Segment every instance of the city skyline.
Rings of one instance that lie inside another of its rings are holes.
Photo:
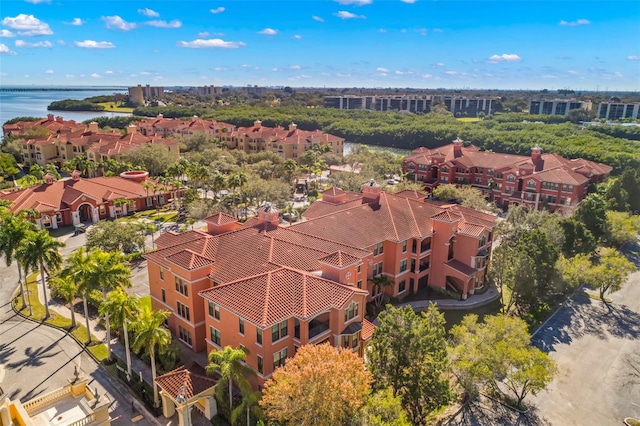
[[[314,1],[174,2],[82,2],[31,0],[4,2],[0,18],[0,80],[3,85],[132,85],[140,83],[169,86],[232,85],[290,86],[455,88],[615,90],[637,90],[640,86],[640,48],[633,34],[640,23],[640,4],[630,1],[608,2],[605,10],[595,8],[596,2],[487,1],[356,0]]]

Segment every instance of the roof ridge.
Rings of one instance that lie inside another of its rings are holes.
[[[420,230],[420,229],[416,216],[410,203],[408,202],[410,201],[409,198],[404,198],[407,204],[407,206],[410,212],[415,224],[417,233],[419,236]],[[418,200],[413,200],[416,201]],[[425,203],[420,203],[423,204]]]
[[[263,324],[266,324],[268,316],[268,310],[271,286],[272,274],[272,273],[276,271],[271,271],[267,272],[267,282],[265,286],[265,295],[263,309],[262,318],[261,320]]]
[[[389,218],[395,234],[395,240],[398,241],[400,240],[398,232],[393,215],[393,214],[389,206],[388,198],[388,194],[386,192],[382,191],[381,192],[381,196],[384,195],[385,201],[386,211],[388,212]],[[402,198],[400,197],[395,197],[398,198]]]

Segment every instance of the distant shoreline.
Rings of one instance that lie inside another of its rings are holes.
[[[107,110],[47,110],[53,113],[55,112],[59,113],[78,112],[89,112],[98,114],[103,113],[131,115],[134,115],[130,112],[117,111]]]
[[[103,91],[107,92],[120,91],[124,91],[128,90],[124,87],[94,87],[90,86],[78,87],[23,87],[17,86],[15,87],[0,87],[0,92],[65,92],[88,91]]]

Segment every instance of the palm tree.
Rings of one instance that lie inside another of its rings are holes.
[[[41,230],[39,231],[28,231],[23,243],[19,249],[20,252],[19,257],[23,260],[25,267],[33,270],[40,269],[43,290],[44,302],[46,312],[45,319],[50,317],[46,290],[47,286],[45,275],[50,275],[51,272],[59,269],[62,263],[62,258],[58,250],[65,244],[50,236],[47,230]]]
[[[378,290],[373,292],[376,293],[373,299],[377,307],[380,307],[384,298],[384,290],[385,288],[393,286],[394,283],[387,277],[383,275],[378,275],[369,280],[373,284],[373,288]]]
[[[230,411],[233,410],[233,381],[243,390],[251,386],[245,376],[256,373],[254,371],[242,363],[246,360],[246,352],[242,349],[236,349],[230,346],[225,346],[223,350],[214,350],[210,352],[208,357],[209,363],[206,367],[207,374],[219,374],[220,378],[216,388],[219,399],[224,392],[219,384],[223,382],[228,382],[228,386]]]
[[[218,197],[218,193],[224,188],[226,184],[226,180],[224,175],[222,173],[216,172],[218,173],[215,173],[212,180],[212,184],[214,191],[214,198],[216,201]]]
[[[101,250],[94,250],[89,252],[89,269],[86,276],[92,288],[101,288],[103,296],[103,304],[107,299],[107,293],[123,286],[131,286],[129,281],[131,274],[130,266],[124,261],[123,256],[120,252],[105,252]],[[107,310],[104,314],[107,339],[108,359],[111,360],[111,341],[109,312]]]
[[[75,329],[77,325],[75,315],[74,306],[73,302],[80,293],[80,287],[76,281],[70,276],[64,276],[58,275],[51,278],[49,282],[50,286],[54,289],[57,294],[63,298],[66,303],[70,305],[71,317],[72,324],[71,325],[71,329]]]
[[[107,295],[107,300],[100,305],[100,314],[110,317],[116,327],[122,328],[124,336],[126,354],[127,372],[127,377],[131,378],[131,358],[129,345],[128,324],[136,319],[139,314],[140,306],[139,299],[128,295],[122,288],[118,288]]]
[[[15,216],[4,211],[0,216],[0,222],[3,224],[0,227],[0,252],[4,255],[7,266],[11,266],[12,261],[15,259],[17,264],[19,276],[19,282],[21,289],[22,305],[22,309],[26,308],[25,294],[22,274],[21,263],[18,257],[17,250],[20,245],[25,238],[29,231],[35,231],[35,226],[30,222],[24,221],[21,214]]]
[[[287,183],[291,184],[292,180],[295,175],[298,168],[297,163],[292,159],[288,159],[282,164],[283,171],[287,179]]]
[[[151,365],[154,395],[154,402],[157,407],[158,404],[158,393],[156,385],[156,365],[155,361],[156,347],[158,348],[158,354],[164,353],[171,342],[171,333],[162,325],[172,313],[163,310],[155,311],[148,306],[143,306],[140,312],[138,319],[132,323],[132,329],[136,334],[132,346],[136,352],[144,348],[145,352],[149,355],[151,361]]]
[[[231,412],[231,419],[232,425],[237,424],[240,418],[246,410],[246,425],[251,425],[250,420],[252,414],[255,419],[262,419],[262,411],[259,405],[259,402],[262,396],[262,392],[258,391],[253,391],[249,388],[243,391],[243,397],[241,403]]]
[[[88,302],[88,295],[93,289],[92,284],[88,279],[87,275],[89,270],[90,259],[88,254],[82,246],[69,256],[67,260],[67,264],[60,274],[63,277],[68,277],[78,284],[78,294],[82,295],[87,336],[86,344],[91,343],[91,332],[89,323]]]

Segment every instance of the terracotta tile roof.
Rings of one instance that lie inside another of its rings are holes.
[[[346,191],[344,191],[341,189],[334,186],[332,186],[332,187],[326,190],[319,192],[323,195],[328,195],[333,196],[342,195],[346,194]]]
[[[486,228],[482,226],[472,224],[465,222],[464,222],[458,225],[458,232],[467,235],[474,237],[480,237]]]
[[[477,270],[455,259],[453,259],[445,263],[445,265],[450,267],[467,276],[472,276]]]
[[[214,225],[223,225],[237,222],[236,218],[228,214],[220,212],[214,215],[208,217],[204,219],[205,222],[210,223]]]
[[[454,222],[458,221],[463,218],[462,217],[461,215],[455,213],[450,209],[448,208],[443,211],[431,216],[431,219],[434,220],[449,222]]]
[[[312,219],[354,207],[362,204],[362,194],[347,193],[347,197],[344,203],[333,203],[322,199],[313,203],[302,215],[304,217],[308,219]]]
[[[418,200],[424,200],[424,198],[429,195],[415,190],[406,189],[395,193],[393,194],[398,197],[413,199]]]
[[[340,268],[342,268],[361,262],[361,259],[341,251],[336,252],[331,254],[320,259],[318,261]]]
[[[178,252],[170,255],[166,257],[167,260],[187,270],[192,270],[201,268],[210,265],[215,261],[206,257],[200,255],[190,250],[182,250]]]
[[[191,398],[204,392],[210,389],[216,385],[217,381],[210,377],[195,374],[182,366],[156,378],[156,383],[163,391],[167,393],[175,400],[183,393],[186,385],[187,395],[187,399]]]
[[[309,273],[289,268],[279,268],[275,270],[204,290],[199,293],[203,298],[219,304],[239,316],[263,329],[289,318],[294,317],[304,320],[308,320],[331,308],[341,309],[351,300],[355,294],[368,294],[364,291],[353,287],[345,286]]]
[[[582,174],[574,171],[570,169],[562,168],[555,168],[557,169],[546,170],[535,174],[535,175],[530,176],[540,181],[544,181],[549,182],[563,184],[581,185],[587,183],[589,179]]]
[[[368,340],[372,337],[375,330],[375,325],[366,319],[363,319],[361,338],[364,340]]]
[[[204,232],[199,230],[189,230],[184,232],[179,233],[172,231],[168,231],[163,233],[155,239],[155,243],[159,250],[166,247],[184,244],[195,240],[195,239],[207,237],[209,235]]]

